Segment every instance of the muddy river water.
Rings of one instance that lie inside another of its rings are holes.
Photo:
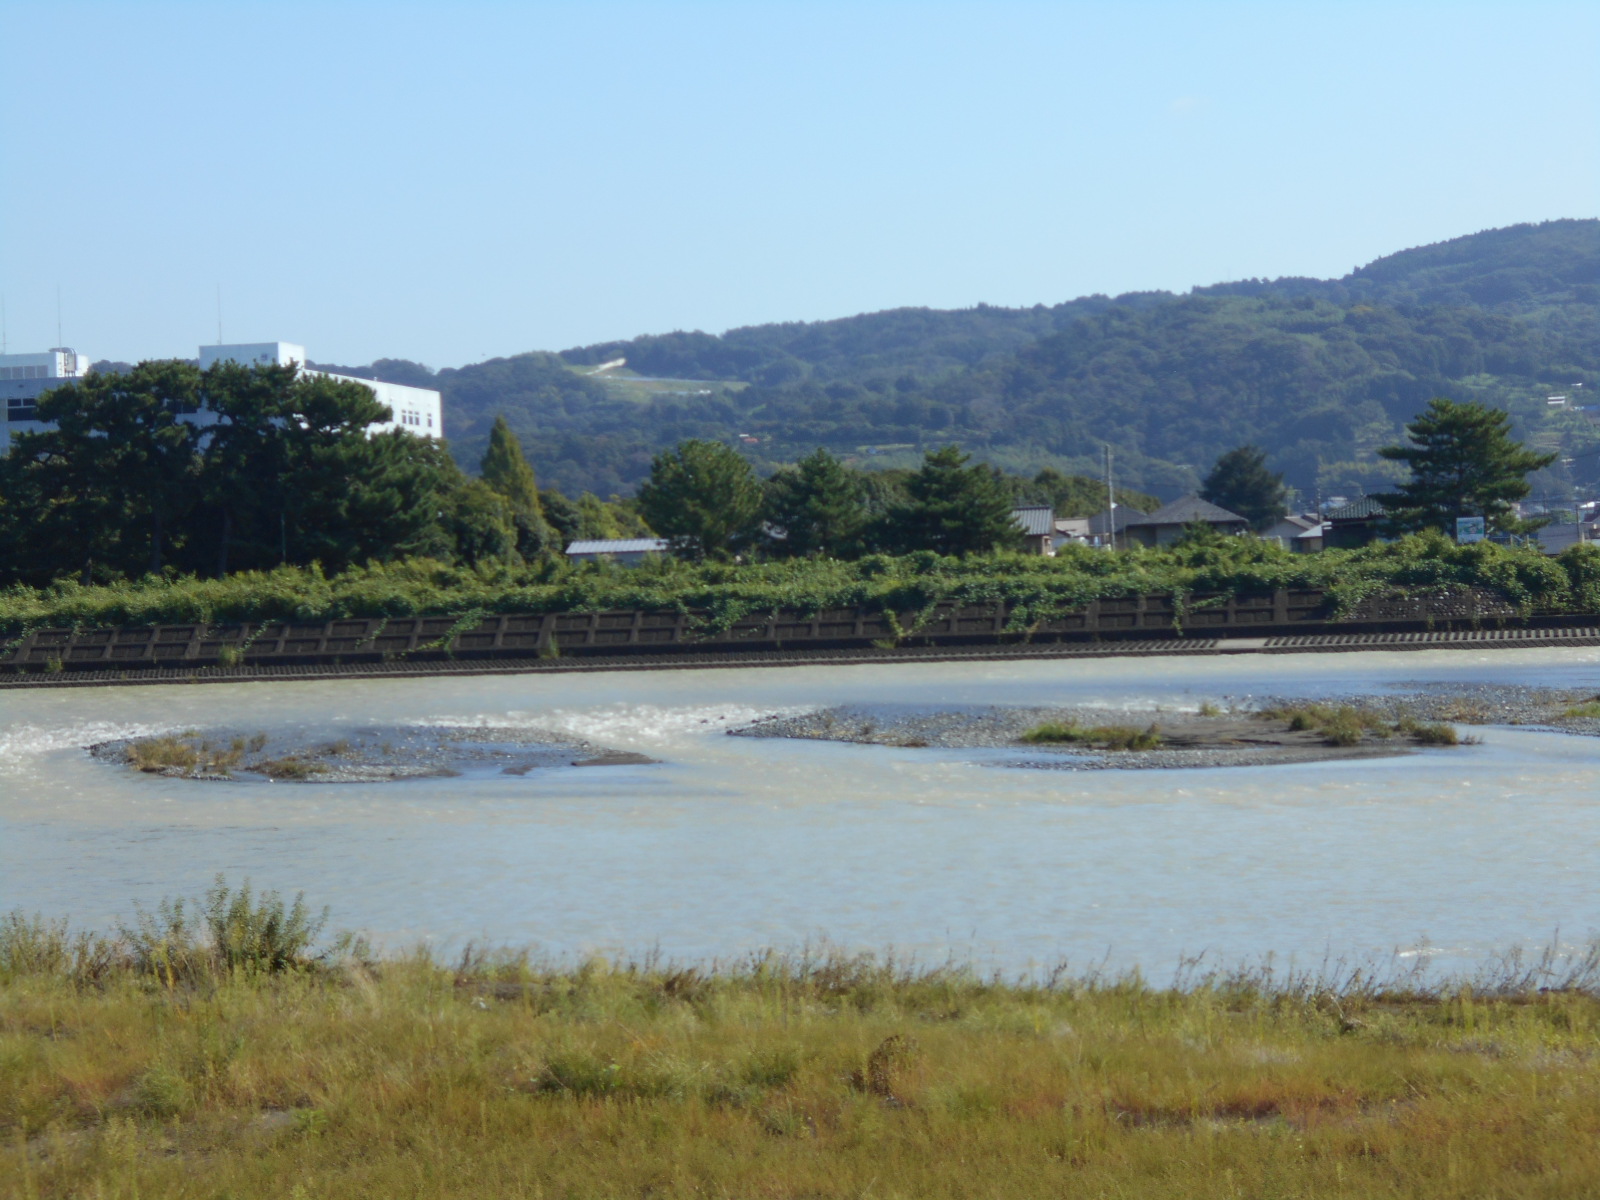
[[[1482,744],[1388,758],[1236,768],[1084,772],[1005,769],[1008,753],[727,737],[727,730],[764,715],[835,705],[1090,705],[1146,712],[1261,697],[1380,693],[1425,682],[1497,682],[1600,690],[1600,649],[1563,649],[928,664],[0,691],[0,911],[21,908],[104,928],[165,896],[199,894],[217,871],[331,906],[334,927],[364,930],[387,949],[484,939],[572,957],[594,951],[702,959],[819,940],[1019,971],[1055,963],[1140,965],[1158,978],[1196,952],[1221,961],[1381,956],[1422,946],[1444,966],[1471,966],[1506,946],[1582,942],[1600,929],[1600,739],[1518,726],[1475,729]],[[203,727],[329,738],[370,727],[482,725],[544,729],[659,761],[507,774],[494,767],[392,782],[203,782],[143,774],[91,757],[83,747],[111,738]]]

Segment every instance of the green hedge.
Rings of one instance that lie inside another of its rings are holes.
[[[823,560],[695,565],[664,558],[632,569],[601,563],[548,563],[518,569],[454,567],[430,560],[368,565],[329,577],[315,567],[244,573],[222,579],[156,578],[91,588],[64,582],[46,589],[13,588],[0,592],[0,632],[10,636],[42,626],[94,627],[203,621],[298,620],[484,612],[539,612],[645,608],[706,611],[709,627],[724,627],[748,613],[862,607],[903,612],[928,610],[942,602],[1011,604],[1017,628],[1103,597],[1167,593],[1180,599],[1180,614],[1194,593],[1238,593],[1285,587],[1325,590],[1342,613],[1373,594],[1467,585],[1489,588],[1523,610],[1600,613],[1600,549],[1584,544],[1551,559],[1534,550],[1485,543],[1461,546],[1433,533],[1355,550],[1298,556],[1254,539],[1229,539],[1165,549],[1113,553],[1070,546],[1054,559],[1013,554],[958,559],[923,553],[902,557],[873,556],[850,562]]]

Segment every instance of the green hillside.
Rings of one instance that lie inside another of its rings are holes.
[[[1571,457],[1536,482],[1536,491],[1566,496],[1574,480],[1600,484],[1600,425],[1587,414],[1546,404],[1547,395],[1568,395],[1580,405],[1600,387],[1600,220],[1565,220],[1488,231],[1386,256],[1339,279],[1244,280],[1171,293],[1092,296],[1035,308],[901,309],[829,321],[653,335],[548,354],[526,354],[436,373],[392,359],[357,371],[441,388],[453,447],[464,464],[475,465],[495,414],[504,413],[546,479],[569,489],[628,492],[643,477],[653,452],[686,436],[736,441],[763,468],[792,460],[820,444],[869,464],[906,465],[925,447],[954,440],[1003,467],[1093,472],[1108,442],[1128,483],[1169,497],[1190,488],[1219,453],[1248,440],[1259,443],[1293,487],[1326,495],[1376,486],[1392,471],[1373,451],[1400,436],[1402,424],[1435,393],[1494,404],[1513,412],[1519,435]],[[611,380],[584,373],[619,357],[628,365]]]

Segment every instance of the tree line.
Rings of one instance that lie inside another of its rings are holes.
[[[333,572],[363,562],[425,557],[467,565],[560,553],[563,538],[643,532],[643,525],[623,509],[588,495],[573,500],[549,489],[526,500],[533,482],[491,458],[487,480],[462,472],[442,442],[397,430],[368,435],[370,425],[391,420],[392,412],[361,384],[300,372],[294,367],[217,364],[203,371],[180,360],[143,362],[122,372],[98,372],[39,397],[38,417],[56,427],[19,434],[0,463],[0,583],[44,584],[66,576],[88,584],[169,572],[218,577],[245,570],[316,563]]]
[[[156,361],[118,373],[100,372],[41,396],[37,412],[56,428],[21,434],[0,464],[0,582],[38,585],[69,577],[86,584],[164,573],[219,577],[240,571],[316,563],[332,573],[363,563],[422,558],[461,565],[534,563],[557,557],[573,539],[660,536],[684,559],[857,558],[871,554],[982,555],[1023,545],[1012,511],[1019,503],[1046,503],[1062,516],[1087,516],[1106,507],[1100,481],[1046,469],[1030,477],[1008,475],[950,445],[928,451],[916,470],[862,472],[822,447],[762,480],[746,457],[723,442],[692,438],[656,455],[635,499],[605,501],[542,487],[507,421],[494,422],[476,479],[461,471],[442,442],[398,430],[368,434],[393,414],[363,385],[284,367]],[[1485,515],[1499,530],[1527,531],[1512,506],[1529,492],[1526,476],[1552,462],[1512,441],[1506,413],[1437,398],[1407,427],[1412,445],[1383,447],[1380,454],[1409,468],[1411,480],[1383,495],[1393,531],[1450,527],[1457,515]],[[1222,454],[1206,478],[1202,495],[1264,530],[1287,511],[1283,474],[1268,470],[1265,451],[1248,444]],[[1157,498],[1119,490],[1118,503],[1149,511]]]
[[[824,450],[763,482],[744,458],[724,444],[691,439],[657,456],[636,501],[543,488],[505,419],[494,422],[476,479],[460,469],[443,442],[398,430],[368,434],[393,414],[363,385],[282,366],[213,365],[164,360],[91,375],[40,396],[37,416],[55,427],[19,434],[0,463],[0,583],[45,584],[64,577],[90,584],[165,573],[219,578],[235,572],[317,563],[334,573],[364,562],[427,558],[453,564],[530,563],[557,557],[573,539],[665,535],[687,557],[723,558],[742,554],[843,556],[920,549],[969,554],[1017,544],[1011,505],[1032,500],[1087,512],[1104,505],[1103,490],[1095,481],[1046,470],[1026,480],[970,463],[955,447],[931,453],[919,471],[865,472],[849,468]],[[1123,503],[1154,504],[1154,498],[1122,491]]]

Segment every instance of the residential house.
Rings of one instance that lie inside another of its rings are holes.
[[[1155,512],[1128,522],[1124,527],[1128,545],[1160,546],[1169,545],[1182,537],[1186,527],[1198,523],[1205,523],[1230,536],[1243,534],[1249,530],[1249,521],[1244,517],[1194,496],[1187,496],[1163,506]]]
[[[1122,544],[1124,531],[1129,521],[1147,516],[1142,511],[1126,506],[1119,506],[1086,518],[1062,518],[1055,521],[1054,546],[1070,543],[1111,547],[1114,535],[1118,545]]]
[[[1019,506],[1012,510],[1013,519],[1021,530],[1027,552],[1053,557],[1055,550],[1055,514],[1051,505]]]
[[[1089,533],[1089,518],[1058,518],[1054,523],[1053,547],[1057,550],[1064,544],[1088,544],[1090,540]]]
[[[1318,514],[1288,514],[1259,535],[1265,540],[1276,541],[1279,545],[1299,553],[1321,551],[1324,532],[1324,523]]]
[[[1327,526],[1323,541],[1324,547],[1330,549],[1345,549],[1363,546],[1381,537],[1386,510],[1379,501],[1370,496],[1329,511],[1325,514]]]

